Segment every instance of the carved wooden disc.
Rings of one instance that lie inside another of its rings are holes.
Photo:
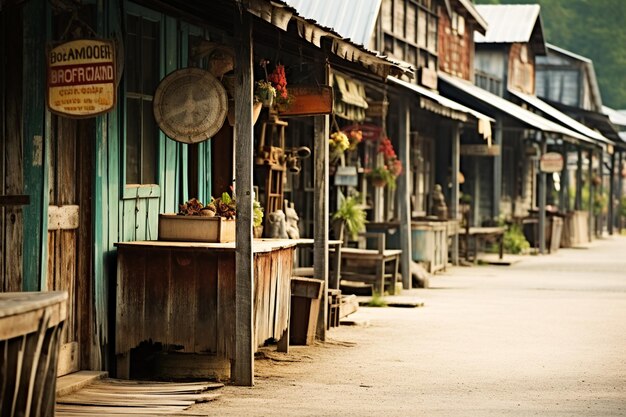
[[[155,92],[153,107],[154,116],[161,130],[169,137],[177,141],[185,143],[197,143],[211,138],[222,126],[226,118],[228,107],[227,94],[223,86],[210,72],[197,68],[186,68],[171,73],[161,81]]]

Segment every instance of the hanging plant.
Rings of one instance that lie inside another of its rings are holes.
[[[292,103],[294,99],[293,95],[289,94],[287,87],[287,80],[284,65],[278,64],[274,69],[274,71],[268,76],[268,80],[276,90],[276,105],[280,108],[288,108]]]
[[[333,163],[339,160],[345,151],[349,148],[350,144],[349,140],[345,133],[338,131],[330,135],[329,142],[329,149],[330,159]]]

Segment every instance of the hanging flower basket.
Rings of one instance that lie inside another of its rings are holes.
[[[377,188],[381,188],[386,186],[387,185],[387,181],[386,180],[381,178],[376,178],[378,179],[372,179],[371,181],[373,186]]]

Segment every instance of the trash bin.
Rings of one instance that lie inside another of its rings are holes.
[[[315,338],[321,298],[323,287],[323,281],[314,278],[292,277],[291,282],[291,297],[290,328],[290,336],[289,341],[290,345],[308,345],[314,342]]]

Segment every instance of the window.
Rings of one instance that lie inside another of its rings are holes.
[[[127,30],[125,44],[124,94],[125,114],[124,120],[125,126],[125,185],[157,184],[158,180],[157,170],[158,164],[158,146],[160,133],[153,115],[152,106],[154,92],[161,77],[161,56],[160,51],[161,41],[161,27],[160,16],[150,17],[128,13],[126,21]]]

